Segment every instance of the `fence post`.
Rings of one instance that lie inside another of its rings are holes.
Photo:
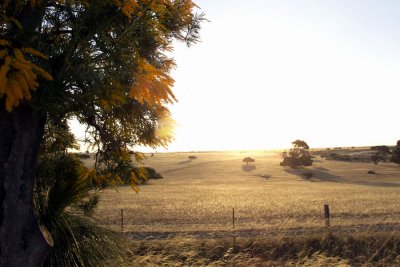
[[[233,235],[233,246],[235,249],[236,245],[236,240],[235,225],[235,210],[236,209],[232,208],[232,219]]]
[[[330,228],[330,213],[329,204],[324,204],[324,208],[325,222],[325,226],[326,228]]]
[[[121,232],[123,232],[124,220],[124,209],[121,209]]]
[[[233,229],[235,229],[235,211],[233,207],[232,209],[232,221]]]

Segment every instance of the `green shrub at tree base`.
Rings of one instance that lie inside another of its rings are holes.
[[[119,234],[96,225],[90,217],[99,202],[99,197],[96,189],[97,185],[88,174],[88,170],[76,155],[67,153],[67,149],[74,143],[74,139],[64,143],[64,149],[59,149],[53,145],[56,139],[47,138],[44,141],[39,154],[36,170],[36,180],[34,191],[35,214],[40,224],[45,226],[49,232],[54,244],[47,256],[43,266],[48,267],[91,266],[124,266],[128,249],[127,242]],[[45,136],[54,135],[54,131],[60,131],[60,125],[47,124]],[[67,132],[66,122],[60,122]]]

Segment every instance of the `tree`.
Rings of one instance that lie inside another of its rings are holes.
[[[385,161],[386,157],[391,154],[390,148],[388,146],[382,145],[380,146],[374,146],[370,148],[373,151],[375,151],[375,154],[371,156],[371,160],[377,165],[380,161]]]
[[[41,266],[50,248],[51,239],[46,228],[38,223],[34,215],[33,190],[38,155],[46,125],[64,121],[74,117],[87,126],[88,137],[86,141],[97,150],[95,169],[91,172],[98,181],[104,180],[118,182],[121,174],[131,176],[131,186],[136,190],[136,178],[133,172],[129,148],[135,145],[143,145],[152,147],[165,146],[172,139],[171,128],[173,124],[167,105],[176,100],[171,90],[173,80],[168,73],[176,64],[164,52],[172,50],[171,44],[175,40],[193,44],[198,40],[200,24],[204,19],[202,14],[194,14],[195,4],[190,0],[73,0],[69,1],[53,0],[15,0],[1,2],[0,9],[1,30],[0,41],[0,266]],[[143,156],[139,153],[134,153],[135,160],[139,161]]]
[[[396,146],[393,148],[392,153],[391,162],[393,162],[399,164],[400,164],[400,140],[398,140]]]
[[[241,161],[246,162],[246,165],[249,165],[249,163],[254,162],[256,161],[252,158],[250,157],[246,157]]]
[[[308,145],[305,141],[301,140],[294,140],[296,141],[292,142],[292,145],[295,147],[302,148],[308,150],[309,150],[309,146]]]
[[[309,152],[309,148],[308,144],[304,141],[300,140],[295,140],[297,141],[292,142],[293,148],[289,150],[289,152],[285,152],[282,154],[283,160],[280,164],[282,166],[289,166],[293,168],[299,167],[302,166],[310,166],[312,165],[312,161],[311,156]]]

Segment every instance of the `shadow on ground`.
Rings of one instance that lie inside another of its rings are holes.
[[[329,171],[329,169],[322,167],[314,167],[315,170],[324,171]]]
[[[360,181],[355,181],[351,183],[359,185],[373,186],[390,187],[400,187],[400,184],[396,183],[388,182],[381,182],[377,181],[377,182],[372,181],[368,181],[358,180]]]
[[[369,186],[392,187],[400,187],[400,183],[377,181],[355,180],[356,181],[349,180],[341,176],[335,175],[326,171],[325,172],[325,168],[318,167],[313,169],[299,169],[285,168],[285,172],[295,175],[299,177],[304,180],[311,182],[329,182],[349,184],[362,185]],[[306,174],[312,172],[313,177],[307,178]]]
[[[254,165],[243,165],[242,168],[243,171],[248,172],[252,171],[252,170],[256,169],[256,166]]]
[[[285,168],[285,172],[295,175],[296,175],[303,179],[307,181],[314,182],[334,182],[343,183],[347,181],[343,178],[343,177],[331,174],[329,172],[318,169],[301,169]],[[309,178],[307,178],[304,174],[312,172],[313,176]]]
[[[186,160],[178,162],[178,164],[186,164],[192,162],[192,160]]]

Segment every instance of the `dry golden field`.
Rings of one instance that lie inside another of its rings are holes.
[[[160,153],[146,159],[144,164],[154,168],[165,177],[161,180],[152,180],[146,185],[140,187],[140,193],[136,194],[130,187],[122,187],[104,190],[101,194],[101,202],[96,212],[96,216],[102,224],[120,230],[121,209],[124,209],[124,231],[135,239],[150,238],[160,239],[180,235],[204,238],[214,238],[230,236],[232,229],[232,209],[235,208],[235,231],[238,237],[248,237],[252,238],[281,236],[309,235],[324,232],[324,221],[323,204],[329,204],[331,212],[331,232],[336,233],[356,233],[389,232],[400,229],[400,166],[392,163],[379,163],[381,164],[332,161],[316,156],[313,166],[302,169],[293,169],[279,166],[281,158],[278,152],[254,151],[250,152],[166,153]],[[241,161],[247,155],[257,160],[248,167]],[[312,171],[314,176],[308,180],[301,174],[306,171]],[[374,170],[377,175],[367,174],[367,170]],[[198,159],[188,160],[189,155],[195,155]]]

